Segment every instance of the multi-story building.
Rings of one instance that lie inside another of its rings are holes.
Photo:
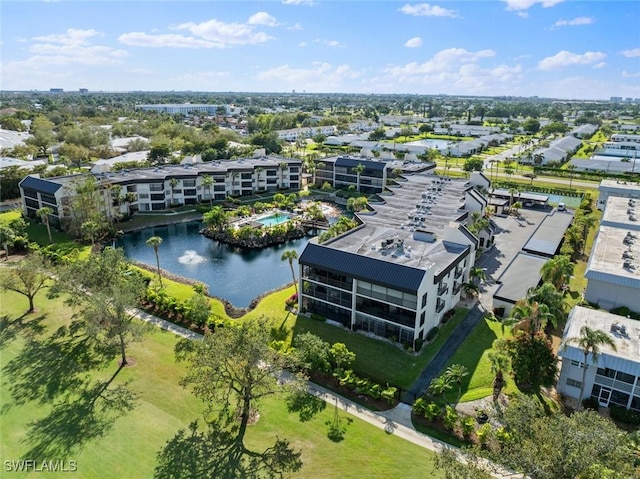
[[[619,180],[603,179],[599,186],[599,195],[597,203],[597,208],[603,210],[610,196],[614,196],[623,198],[640,199],[640,183],[624,180]]]
[[[585,300],[608,310],[620,307],[626,307],[634,311],[640,311],[640,235],[640,200],[613,196],[608,196],[601,222],[586,269],[585,276],[588,280],[585,296]]]
[[[371,334],[416,346],[417,341],[424,340],[431,329],[440,324],[445,313],[457,304],[462,294],[462,286],[468,279],[479,245],[479,239],[467,228],[477,217],[474,212],[484,215],[487,202],[469,180],[446,178],[424,173],[412,174],[381,197],[385,203],[372,205],[372,210],[356,216],[361,224],[348,232],[320,244],[316,238],[308,244],[299,259],[300,270],[299,307],[308,314],[319,314],[353,330],[359,329]]]
[[[350,156],[335,156],[315,160],[316,168],[315,178],[317,184],[321,185],[327,181],[333,188],[349,188],[351,185],[363,193],[370,194],[382,192],[387,185],[387,181],[391,176],[394,170],[398,169],[404,172],[413,173],[431,170],[435,169],[435,164],[427,162],[416,162],[389,160]],[[364,168],[361,172],[357,171],[361,164]]]
[[[117,216],[137,211],[153,211],[162,210],[176,204],[196,204],[202,201],[223,200],[228,196],[248,196],[263,191],[276,191],[282,189],[297,189],[301,188],[302,166],[301,160],[272,156],[256,158],[175,165],[167,165],[91,175],[95,180],[99,190],[104,197],[105,214]],[[48,178],[41,178],[36,175],[29,175],[20,182],[20,186],[24,215],[33,217],[38,209],[44,206],[52,208],[54,212],[51,216],[52,223],[59,224],[69,212],[68,207],[77,187],[88,175],[76,175]],[[206,177],[213,178],[213,184],[207,184]],[[123,197],[127,201],[117,201]]]
[[[228,114],[229,108],[230,107],[210,104],[197,104],[186,103],[182,104],[143,104],[135,105],[135,108],[143,111],[147,111],[159,113],[176,114],[182,114],[187,115],[195,113],[199,113],[211,116],[218,114],[222,111],[223,114]]]
[[[601,345],[599,356],[595,359],[591,353],[587,357],[583,398],[593,397],[603,407],[615,405],[640,411],[640,322],[603,311],[577,306],[571,312],[564,331],[563,341],[566,346],[560,349],[561,368],[557,386],[558,392],[575,399],[579,398],[585,364],[584,351],[570,339],[580,337],[582,327],[587,325],[590,329],[604,331],[614,343],[615,349],[607,345]]]

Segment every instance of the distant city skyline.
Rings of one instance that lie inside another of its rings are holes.
[[[49,90],[53,87],[75,92],[84,87],[91,91],[212,91],[407,94],[543,97],[608,101],[611,97],[640,98],[640,5],[638,1],[518,0],[413,2],[384,0],[342,1],[301,0],[263,1],[175,1],[3,1],[0,5],[1,90]]]

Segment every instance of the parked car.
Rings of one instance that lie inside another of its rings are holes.
[[[565,211],[566,209],[565,203],[561,202],[559,204],[558,202],[557,210],[560,211]]]
[[[532,207],[534,206],[534,202],[530,200],[526,200],[523,204],[524,207]]]

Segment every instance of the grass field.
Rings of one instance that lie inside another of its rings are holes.
[[[99,399],[96,391],[117,371],[116,360],[99,355],[86,346],[91,339],[80,330],[73,333],[64,327],[70,325],[72,313],[59,299],[49,301],[42,293],[36,297],[37,313],[19,319],[26,308],[26,298],[3,292],[0,296],[0,366],[2,370],[2,382],[0,386],[0,458],[1,462],[21,459],[77,461],[77,473],[51,473],[45,477],[122,478],[153,478],[158,453],[178,431],[200,417],[202,404],[178,384],[185,366],[175,362],[173,353],[177,340],[172,334],[154,329],[142,341],[130,347],[129,355],[135,359],[135,366],[122,369]],[[301,422],[298,416],[288,412],[284,402],[276,399],[263,402],[259,422],[249,428],[247,446],[261,450],[273,443],[276,437],[288,439],[293,447],[302,451],[303,469],[293,477],[334,478],[443,477],[432,473],[432,453],[349,416],[342,409],[337,412],[345,431],[343,441],[335,442],[327,437],[328,426],[335,418],[336,410],[329,404],[308,422]],[[12,473],[8,477],[42,477],[41,473]],[[106,395],[114,401],[107,403]]]

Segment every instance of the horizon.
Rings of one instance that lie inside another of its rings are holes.
[[[632,1],[545,0],[439,1],[434,3],[397,1],[337,1],[291,0],[254,2],[142,1],[126,3],[105,0],[94,2],[83,1],[1,2],[2,92],[47,92],[53,88],[62,88],[66,94],[85,88],[91,93],[234,93],[316,95],[408,95],[466,97],[507,97],[578,101],[609,101],[611,97],[640,98],[640,37],[626,34],[640,25],[640,11]]]

